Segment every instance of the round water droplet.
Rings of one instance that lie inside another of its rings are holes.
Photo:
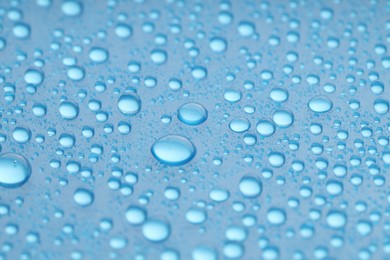
[[[26,158],[21,155],[13,153],[8,153],[0,156],[0,186],[7,188],[16,188],[22,186],[29,178],[31,174],[31,167],[29,163]]]
[[[284,154],[283,154],[279,152],[271,152],[269,155],[268,160],[269,158],[269,162],[273,167],[278,168],[283,166],[285,162],[285,158]]]
[[[389,101],[382,99],[378,99],[374,101],[374,108],[375,112],[381,115],[386,114],[388,111],[389,113]]]
[[[97,47],[92,47],[89,53],[89,57],[93,62],[98,63],[102,63],[108,60],[109,54],[107,50],[103,48]]]
[[[318,113],[324,113],[329,111],[332,109],[333,105],[332,101],[328,98],[324,96],[315,96],[317,97],[313,97],[309,102],[308,105],[311,111]]]
[[[169,200],[177,200],[180,196],[180,190],[174,187],[167,187],[164,192],[164,196]]]
[[[194,208],[187,210],[185,217],[187,221],[193,224],[200,224],[204,222],[207,218],[207,215],[205,211],[201,209]]]
[[[284,210],[276,208],[270,208],[267,214],[267,218],[268,222],[272,224],[273,225],[281,225],[285,223],[286,219],[286,215],[284,211]]]
[[[162,65],[162,64],[166,63],[168,57],[166,52],[162,50],[156,49],[151,52],[151,58],[153,62],[154,63],[158,65]]]
[[[150,241],[153,242],[161,242],[165,240],[169,237],[170,233],[170,228],[169,224],[159,220],[147,220],[142,227],[142,232],[145,238]]]
[[[201,104],[197,103],[187,103],[183,105],[178,109],[178,116],[179,120],[185,124],[193,126],[198,125],[204,122],[207,118],[208,113],[207,111]]]
[[[326,218],[326,220],[329,226],[336,229],[343,228],[347,223],[347,218],[345,214],[339,211],[331,210],[328,214]]]
[[[17,126],[13,131],[12,136],[15,141],[21,144],[27,143],[30,140],[31,136],[31,132],[29,128],[27,127],[21,126]]]
[[[24,79],[27,84],[38,85],[42,83],[44,78],[44,76],[42,72],[35,69],[29,69],[25,72],[24,77]]]
[[[182,136],[178,135],[168,135],[161,138],[156,141],[151,148],[151,151],[154,157],[161,163],[171,166],[177,166],[185,164],[192,160],[196,153],[196,149],[192,142],[186,138]]]
[[[72,120],[76,118],[78,118],[77,117],[79,113],[79,108],[77,104],[73,102],[69,101],[64,101],[60,104],[59,108],[59,112],[62,118],[66,119],[67,120]]]
[[[86,189],[80,188],[79,188],[74,192],[73,197],[74,200],[79,206],[86,207],[92,204],[94,200],[94,194],[90,191]]]
[[[240,133],[247,131],[250,127],[251,125],[249,121],[245,118],[243,117],[239,117],[235,118],[230,122],[229,127],[233,132]]]
[[[225,39],[219,37],[215,37],[210,40],[210,47],[212,51],[219,53],[225,52],[227,48],[227,43]]]
[[[274,123],[269,120],[263,120],[265,119],[261,120],[257,123],[256,129],[259,134],[264,137],[268,137],[273,135],[275,131],[275,127]]]
[[[130,224],[135,225],[139,225],[145,222],[146,218],[147,215],[145,210],[137,206],[130,206],[126,211],[125,215],[126,219]]]
[[[120,97],[117,104],[119,109],[121,113],[127,115],[131,115],[131,116],[135,115],[140,111],[141,107],[141,101],[137,95],[135,94],[124,94],[120,96]]]
[[[211,199],[216,202],[222,202],[226,201],[229,197],[230,196],[229,191],[224,189],[220,189],[216,188],[216,189],[211,190],[209,194],[210,199]]]
[[[252,36],[255,32],[255,27],[253,23],[245,21],[243,21],[239,23],[238,27],[238,31],[241,36],[246,37]]]
[[[229,101],[229,102],[233,103],[237,102],[241,100],[242,95],[240,91],[235,89],[226,89],[224,95],[225,100]]]
[[[61,9],[64,14],[68,16],[77,16],[81,14],[82,12],[82,5],[79,1],[75,0],[67,0],[63,2],[61,6]]]
[[[81,81],[84,77],[85,74],[84,69],[78,66],[73,66],[68,69],[67,74],[68,78],[74,81]]]
[[[285,102],[288,98],[289,97],[288,92],[286,89],[280,88],[273,88],[270,93],[270,97],[273,101],[278,102]]]
[[[12,31],[15,37],[23,40],[29,38],[31,31],[30,26],[25,23],[16,23],[13,28]]]
[[[126,39],[132,36],[133,31],[131,26],[124,24],[118,24],[115,29],[115,33],[119,38]]]
[[[287,109],[279,109],[281,110],[277,110],[273,115],[273,122],[278,126],[284,128],[286,128],[292,125],[294,121],[294,116],[292,112]]]
[[[259,196],[261,194],[262,190],[262,182],[254,177],[247,176],[245,177],[244,177],[240,180],[239,187],[240,192],[246,197],[249,198],[255,198]]]
[[[207,77],[207,71],[204,67],[198,66],[197,66],[192,69],[192,75],[195,79],[200,80],[201,80]]]
[[[69,148],[73,147],[76,141],[75,136],[72,134],[64,133],[60,135],[59,140],[60,145],[65,148]]]

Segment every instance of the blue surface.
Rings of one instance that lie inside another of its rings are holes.
[[[78,0],[5,0],[0,3],[0,259],[159,259],[163,260],[264,259],[390,259],[390,191],[387,179],[390,172],[390,115],[389,110],[390,86],[390,2],[385,0],[357,1],[274,1]]]

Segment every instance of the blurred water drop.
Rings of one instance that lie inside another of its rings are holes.
[[[166,223],[160,220],[156,220],[150,219],[145,222],[142,227],[142,232],[145,238],[150,241],[153,242],[161,242],[167,239],[170,235],[170,226]]]
[[[80,188],[79,188],[74,192],[73,197],[74,201],[80,206],[85,207],[89,206],[93,203],[94,199],[94,194],[90,191],[86,189]]]

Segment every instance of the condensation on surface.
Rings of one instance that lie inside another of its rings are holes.
[[[390,255],[388,174],[390,170],[389,55],[390,29],[389,0],[356,1],[248,1],[66,0],[3,0],[0,6],[0,259],[190,259],[197,260],[220,259],[387,259]]]

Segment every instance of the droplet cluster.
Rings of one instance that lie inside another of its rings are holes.
[[[60,0],[5,0],[0,2],[0,259],[150,259],[173,260],[262,259],[390,259],[390,191],[387,179],[390,173],[390,13],[389,0],[348,1],[310,1],[156,0]]]

